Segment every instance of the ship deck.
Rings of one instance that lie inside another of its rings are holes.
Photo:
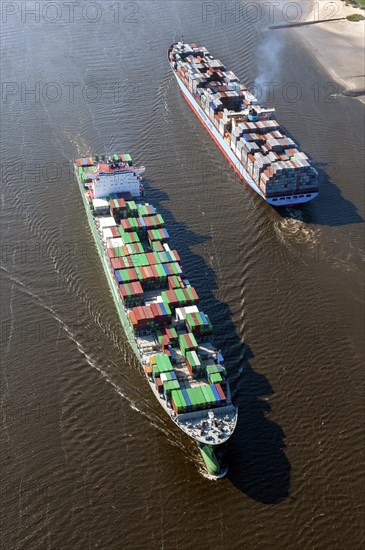
[[[151,356],[162,352],[155,334],[151,333],[133,335],[138,351],[143,371],[153,392],[160,404],[178,427],[199,443],[204,444],[218,445],[228,439],[234,429],[237,418],[237,409],[232,405],[230,387],[227,379],[225,383],[226,402],[213,408],[199,409],[188,412],[176,414],[169,401],[165,399],[164,395],[158,392],[153,382],[147,375],[144,368],[150,361]],[[209,385],[207,378],[197,378],[189,372],[184,356],[178,347],[172,346],[175,357],[173,368],[181,389],[185,389]],[[199,341],[197,351],[203,368],[213,363],[218,352],[214,344],[213,336],[203,341]],[[167,288],[160,288],[144,291],[144,300],[145,304],[156,302],[157,304],[161,299],[161,292]],[[96,221],[106,216],[93,214],[92,218],[105,256],[104,261],[110,266],[106,253],[106,244]],[[184,326],[184,320],[173,318],[169,326],[175,328],[178,336],[187,332]],[[127,319],[132,308],[125,305],[122,299],[119,295],[118,300],[125,313]],[[142,197],[135,197],[134,201],[138,204],[150,204]],[[142,242],[145,252],[151,251],[146,243]],[[87,200],[87,189],[83,188],[86,200]],[[117,288],[117,284],[115,280],[113,284]]]

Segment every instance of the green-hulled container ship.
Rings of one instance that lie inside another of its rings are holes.
[[[215,348],[212,324],[207,314],[198,306],[199,300],[198,294],[186,277],[178,252],[171,247],[170,238],[163,218],[152,205],[145,200],[142,176],[146,168],[134,165],[130,154],[115,154],[107,156],[87,156],[76,159],[74,165],[78,183],[89,223],[121,323],[155,397],[174,423],[198,444],[209,476],[213,479],[223,477],[227,469],[220,464],[215,452],[217,447],[228,440],[235,428],[237,420],[237,408],[232,404],[229,384],[222,354]]]

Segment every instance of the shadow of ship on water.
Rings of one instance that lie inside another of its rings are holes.
[[[214,292],[217,288],[215,271],[208,266],[204,258],[192,251],[192,247],[198,248],[210,241],[211,237],[194,233],[182,223],[176,221],[169,210],[163,207],[163,202],[168,200],[168,195],[159,189],[156,184],[147,178],[144,182],[146,193],[146,200],[154,204],[164,218],[174,247],[178,251],[188,279],[198,292],[202,310],[208,314],[214,326],[215,343],[224,356],[234,404],[238,407],[238,420],[236,430],[227,443],[220,447],[224,462],[228,467],[227,479],[241,491],[259,502],[274,504],[289,496],[291,466],[285,454],[284,432],[279,426],[265,417],[270,410],[270,405],[261,398],[274,394],[273,389],[265,376],[257,373],[250,367],[249,360],[255,357],[249,346],[241,340],[233,323],[228,305],[215,298]]]

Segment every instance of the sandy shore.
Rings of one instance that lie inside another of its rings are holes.
[[[357,93],[360,100],[365,103],[365,95],[360,92],[365,90],[364,36],[365,28],[365,21],[355,22],[343,20],[319,23],[305,27],[294,28],[295,30],[314,52],[318,59],[329,72],[332,78],[343,86],[346,91]],[[365,11],[351,6],[347,6],[340,0],[314,0],[312,9],[308,9],[308,0],[304,3],[307,16],[301,20],[311,21],[320,19],[345,17],[354,13],[359,13],[365,16]]]

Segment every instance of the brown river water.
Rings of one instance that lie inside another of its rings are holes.
[[[77,3],[39,3],[40,14],[32,16],[21,3],[6,3],[2,24],[2,113],[1,256],[2,364],[1,407],[2,467],[1,501],[2,549],[233,549],[355,549],[363,547],[364,479],[364,317],[363,264],[364,259],[363,106],[359,100],[344,96],[292,30],[269,31],[265,12],[258,18],[252,11],[234,12],[248,2],[214,3],[189,1]],[[72,159],[81,153],[127,152],[146,167],[147,198],[161,210],[187,273],[215,327],[217,342],[225,357],[235,403],[240,408],[237,429],[225,447],[223,460],[229,467],[226,479],[214,483],[205,477],[198,449],[170,423],[148,388],[122,330],[93,242],[72,171]],[[166,48],[183,34],[185,40],[205,45],[247,84],[273,93],[266,103],[275,105],[279,120],[312,159],[320,174],[320,195],[313,203],[293,209],[274,210],[241,182],[181,96],[166,59]]]

